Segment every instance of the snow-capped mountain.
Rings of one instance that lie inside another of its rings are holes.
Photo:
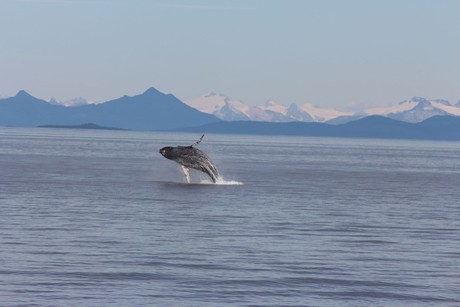
[[[194,99],[184,100],[186,104],[200,111],[214,115],[221,119],[229,121],[240,120],[265,121],[274,122],[290,122],[294,121],[313,122],[323,122],[339,116],[346,116],[354,114],[352,113],[342,112],[332,109],[325,109],[317,107],[311,104],[305,104],[300,106],[293,104],[287,106],[270,100],[259,106],[250,106],[238,100],[232,100],[221,94],[217,94],[212,92]]]
[[[215,115],[217,117],[223,120],[229,121],[242,120],[265,121],[283,121],[284,117],[276,111],[271,110],[271,107],[275,109],[285,107],[283,106],[278,106],[273,103],[265,108],[250,106],[238,100],[232,100],[224,95],[211,92],[211,93],[203,95],[197,98],[188,100],[184,100],[185,103],[194,108],[202,112]],[[277,118],[281,116],[283,118]]]
[[[242,120],[251,120],[247,114],[249,107],[241,102],[236,100],[231,100],[227,97],[221,94],[212,92],[193,99],[183,101],[193,108],[205,113],[212,114],[216,116],[221,119],[229,121]]]
[[[325,122],[335,118],[354,115],[354,113],[352,112],[344,112],[333,109],[327,108],[320,108],[311,104],[307,103],[302,105],[300,107],[302,111],[308,113],[313,119],[313,121],[320,122]]]
[[[460,100],[456,105],[452,105],[449,101],[441,99],[433,99],[429,100],[419,97],[413,97],[412,99],[403,101],[394,106],[367,109],[363,111],[355,113],[349,112],[343,112],[333,109],[321,108],[308,103],[299,106],[295,104],[286,105],[270,100],[259,106],[250,106],[239,100],[232,100],[222,94],[210,93],[194,99],[183,101],[190,106],[200,111],[214,115],[221,119],[228,121],[243,120],[277,122],[290,122],[294,121],[309,122],[326,122],[332,124],[340,124],[372,115],[379,115],[398,120],[409,122],[420,122],[433,116],[440,115],[460,116]]]
[[[431,117],[438,115],[443,115],[460,116],[460,107],[451,105],[447,100],[436,99],[430,100],[420,97],[413,97],[412,99],[403,101],[398,105],[386,108],[376,108],[365,110],[363,116],[374,115],[382,115],[394,119],[409,122],[420,122]]]
[[[84,105],[91,104],[95,104],[95,102],[91,101],[89,101],[86,99],[82,97],[77,97],[72,99],[64,101],[58,101],[54,98],[51,98],[49,102],[49,103],[55,105],[62,105],[68,107],[82,106]]]
[[[287,111],[287,107],[276,103],[271,100],[262,106],[250,106],[238,100],[232,100],[224,95],[212,92],[196,98],[188,100],[184,100],[185,103],[194,108],[202,112],[212,114],[223,120],[229,121],[242,120],[259,121],[280,122],[289,121],[286,115]]]

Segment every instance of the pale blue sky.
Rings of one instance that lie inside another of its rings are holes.
[[[220,92],[254,105],[272,99],[286,104],[311,102],[324,107],[348,108],[394,104],[414,96],[449,99],[452,103],[460,99],[460,1],[436,0],[321,0],[315,1],[273,0],[189,1],[131,0],[0,0],[0,96],[12,96],[21,88],[40,98],[64,100],[80,96],[99,102],[125,95],[134,95],[151,86],[182,99],[193,98],[210,91]]]

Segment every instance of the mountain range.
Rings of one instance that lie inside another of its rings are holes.
[[[309,104],[298,106],[292,103],[289,107],[270,101],[261,106],[249,106],[239,101],[233,101],[222,95],[216,94],[205,95],[186,104],[171,94],[164,94],[152,87],[141,94],[133,96],[125,96],[99,104],[89,104],[80,99],[70,106],[65,106],[55,101],[48,102],[34,97],[24,91],[19,91],[16,96],[0,99],[0,126],[35,127],[39,126],[94,129],[105,129],[109,128],[151,131],[172,131],[249,134],[350,137],[396,138],[451,140],[460,140],[460,101],[455,107],[445,100],[432,100],[416,97],[390,108],[371,109],[357,113],[340,112],[332,109],[322,109]]]
[[[90,123],[106,127],[134,130],[164,130],[201,125],[221,121],[215,116],[201,112],[185,104],[174,96],[170,94],[163,94],[152,87],[140,95],[132,96],[125,96],[99,104],[88,104],[71,107],[53,104],[34,97],[24,91],[19,91],[16,96],[0,100],[0,125],[7,126],[14,126],[31,127],[47,125],[78,125]]]
[[[185,103],[205,113],[212,114],[221,119],[227,121],[243,120],[252,121],[285,122],[299,121],[302,122],[321,122],[333,124],[340,124],[366,117],[372,115],[379,115],[407,122],[420,122],[433,116],[440,115],[460,116],[460,100],[456,105],[452,105],[446,100],[437,99],[429,100],[419,97],[414,97],[409,100],[402,101],[398,105],[384,108],[374,108],[361,111],[356,113],[339,111],[334,109],[321,108],[310,104],[304,104],[299,106],[295,104],[285,105],[270,101],[258,106],[251,106],[238,100],[232,100],[224,95],[212,92],[194,99],[184,100]]]
[[[226,121],[245,120],[275,122],[289,122],[293,121],[314,122],[325,122],[332,119],[340,117],[353,116],[354,114],[350,112],[343,112],[332,109],[320,108],[310,104],[304,104],[300,106],[293,104],[287,106],[271,100],[259,106],[251,106],[238,100],[232,100],[222,94],[217,94],[213,92],[194,99],[184,100],[185,103],[205,113],[212,114],[221,119]]]

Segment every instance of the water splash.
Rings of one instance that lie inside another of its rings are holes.
[[[206,179],[200,181],[200,184],[207,184],[214,185],[212,184],[219,185],[242,185],[245,183],[233,180],[226,180],[222,177],[218,177],[215,183],[214,183],[211,181]]]

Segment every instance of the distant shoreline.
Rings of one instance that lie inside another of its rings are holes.
[[[110,130],[123,131],[127,131],[127,129],[123,129],[119,128],[111,127],[100,126],[96,124],[90,123],[85,123],[87,124],[75,125],[41,125],[36,127],[41,128],[50,128],[69,129],[78,129],[97,130]]]

